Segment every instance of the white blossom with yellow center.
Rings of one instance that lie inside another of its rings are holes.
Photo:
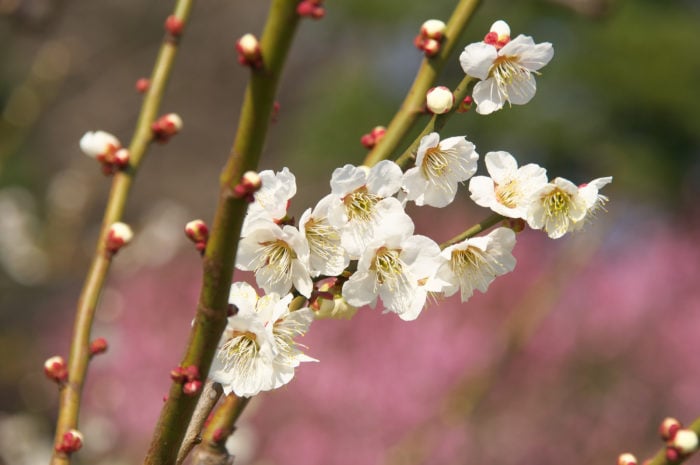
[[[473,144],[462,137],[451,137],[441,141],[438,133],[434,132],[425,136],[421,140],[417,151],[415,167],[408,170],[403,176],[402,187],[407,194],[406,199],[415,202],[418,206],[427,205],[435,207],[445,207],[454,200],[459,183],[467,180],[476,172],[478,155]]]
[[[260,298],[253,287],[246,283],[238,282],[231,286],[229,302],[237,307],[237,313],[230,317],[212,368],[212,379],[222,385],[225,394],[233,393],[242,397],[254,396],[260,392],[277,388],[287,383],[293,378],[295,369],[302,362],[315,360],[302,353],[294,339],[306,333],[313,319],[313,312],[306,307],[290,313],[289,306],[293,296],[289,294],[282,298],[274,292]]]
[[[529,36],[519,35],[515,39],[507,41],[504,46],[498,48],[495,44],[483,42],[469,44],[460,56],[460,62],[464,72],[468,75],[481,80],[474,87],[472,96],[477,106],[477,114],[489,114],[502,108],[505,102],[522,105],[528,102],[534,97],[536,90],[536,83],[534,75],[553,58],[553,49],[552,44],[547,42],[538,44]]]
[[[533,195],[541,188],[547,184],[547,177],[545,169],[535,164],[529,164],[519,167],[514,157],[507,152],[499,151],[487,153],[484,159],[490,177],[484,176],[475,176],[471,178],[469,185],[472,200],[478,205],[488,208],[501,215],[512,218],[525,218]]]
[[[320,275],[331,276],[337,276],[349,265],[349,259],[342,246],[340,232],[329,223],[327,215],[329,206],[333,200],[332,193],[320,200],[313,210],[309,209],[303,213],[299,222],[299,229],[308,242],[310,254],[309,264],[311,276],[315,277]]]
[[[398,165],[390,160],[383,160],[372,167],[347,165],[334,171],[331,180],[331,198],[329,202],[327,217],[330,225],[340,231],[342,247],[351,259],[359,259],[368,245],[388,223],[394,224],[401,228],[413,228],[412,220],[404,211],[400,202],[392,196],[400,189],[403,174]]]
[[[236,268],[246,271],[254,271],[257,284],[268,293],[287,294],[293,286],[302,296],[311,297],[312,285],[309,268],[309,246],[303,235],[293,226],[286,225],[282,227],[270,221],[259,220],[249,227],[248,235],[241,239],[238,250]]]
[[[578,228],[577,223],[583,220],[589,210],[587,200],[579,193],[579,188],[570,181],[562,178],[556,178],[544,186],[535,193],[528,208],[526,220],[531,228],[544,230],[550,238],[555,239],[560,238],[565,234]]]
[[[260,220],[276,221],[286,217],[288,204],[291,198],[296,194],[297,188],[294,173],[293,175],[286,166],[283,170],[276,173],[271,170],[266,170],[259,173],[261,183],[261,187],[254,195],[254,201],[249,205],[242,230],[242,236],[246,236],[250,232],[251,225]]]
[[[442,251],[441,256],[444,261],[437,272],[437,277],[447,283],[444,289],[444,296],[450,296],[461,289],[461,301],[465,302],[472,296],[475,288],[484,293],[492,281],[498,276],[504,275],[514,269],[516,261],[511,252],[515,244],[515,234],[511,229],[500,227],[485,236],[471,238],[446,248]]]
[[[401,231],[387,225],[387,232],[385,236],[374,241],[365,250],[358,262],[357,270],[344,285],[342,289],[342,296],[348,304],[357,307],[370,304],[374,306],[378,296],[381,300],[386,312],[394,312],[402,319],[408,321],[416,319],[425,305],[428,292],[441,292],[443,283],[435,278],[440,261],[440,250],[438,245],[428,237],[417,235],[411,235],[413,229]]]

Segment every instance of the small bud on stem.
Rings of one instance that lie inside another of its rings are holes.
[[[147,78],[139,78],[136,82],[135,87],[138,93],[143,93],[147,92],[150,87],[150,80]]]
[[[160,143],[166,143],[171,137],[180,132],[183,126],[183,122],[180,116],[175,113],[170,113],[160,117],[156,121],[151,124],[152,133],[156,141]]]
[[[105,338],[100,337],[96,339],[91,342],[89,347],[90,355],[92,356],[100,354],[106,352],[108,348],[108,344]]]
[[[236,49],[238,53],[238,60],[241,65],[248,66],[254,69],[261,69],[263,64],[261,51],[258,39],[252,34],[248,33],[241,37],[236,43]]]
[[[62,452],[68,454],[75,452],[81,449],[83,444],[83,435],[79,431],[74,429],[70,429],[65,433],[63,435],[60,443],[55,445],[55,450],[58,452]]]
[[[673,439],[678,430],[682,428],[682,424],[676,419],[671,417],[666,417],[662,422],[659,427],[659,434],[663,440],[668,441]]]
[[[247,171],[243,175],[239,184],[234,187],[233,192],[233,198],[243,198],[252,203],[254,200],[254,193],[258,191],[262,186],[262,182],[259,174],[254,171]]]
[[[429,111],[435,114],[444,114],[450,112],[454,104],[454,96],[450,89],[444,86],[439,86],[429,89],[426,95],[426,106]]]
[[[61,383],[65,382],[68,376],[67,366],[65,360],[60,356],[53,356],[46,360],[44,364],[44,372],[48,378],[60,384]]]
[[[165,25],[165,30],[173,37],[178,37],[182,34],[184,27],[184,22],[175,15],[171,15],[166,18]]]
[[[209,236],[209,232],[208,228],[203,220],[197,219],[198,220],[193,220],[187,223],[185,227],[185,233],[188,238],[194,243],[196,248],[202,253],[203,253],[207,243]]]
[[[637,465],[638,463],[637,459],[636,458],[633,454],[629,453],[622,453],[624,454],[620,454],[618,458],[617,465]]]
[[[128,244],[133,239],[133,232],[128,224],[120,222],[115,222],[110,227],[108,233],[105,247],[108,252],[115,255],[120,249]]]
[[[322,5],[323,0],[302,0],[297,7],[297,14],[302,17],[306,17],[317,20],[322,19],[325,15],[325,10]]]
[[[441,44],[446,30],[446,25],[442,20],[431,19],[424,22],[419,33],[414,40],[414,44],[419,50],[423,51],[426,57],[432,57],[438,54],[441,48]]]
[[[372,149],[384,136],[386,132],[386,128],[383,126],[375,126],[370,132],[366,134],[361,137],[361,141],[362,145],[368,149]]]

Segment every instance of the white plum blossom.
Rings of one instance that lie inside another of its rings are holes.
[[[445,296],[450,296],[461,289],[461,301],[465,302],[473,295],[474,289],[485,292],[492,281],[498,276],[506,274],[514,269],[516,261],[511,252],[515,244],[515,233],[509,228],[500,227],[485,236],[470,238],[446,248],[442,251],[441,255],[444,260],[437,274],[438,278],[447,283],[443,290]]]
[[[599,190],[606,185],[612,182],[612,177],[604,177],[595,179],[578,187],[579,193],[584,200],[587,208],[585,217],[574,225],[573,230],[579,230],[593,217],[597,214],[598,210],[604,209],[604,206],[608,199],[605,195],[599,194]]]
[[[241,239],[239,246],[236,267],[245,271],[254,271],[257,284],[268,293],[286,294],[294,286],[298,292],[306,297],[310,297],[313,285],[311,280],[309,268],[309,246],[302,233],[292,226],[288,225],[281,227],[272,222],[262,220],[251,225],[247,235]]]
[[[306,333],[314,317],[311,309],[305,308],[290,312],[289,305],[293,297],[290,293],[283,298],[273,292],[260,298],[253,287],[246,283],[233,283],[230,291],[229,302],[237,307],[237,313],[230,317],[212,368],[212,379],[221,384],[226,396],[232,392],[241,397],[252,397],[260,392],[278,388],[293,379],[295,369],[301,362],[316,361],[302,353],[293,339]]]
[[[402,187],[407,194],[406,199],[414,201],[418,205],[429,205],[435,207],[443,207],[449,204],[454,200],[459,183],[468,179],[476,172],[478,156],[475,150],[474,144],[468,141],[463,137],[451,137],[441,141],[438,133],[434,132],[423,137],[420,142],[416,157],[416,166],[410,169],[404,174]]]
[[[490,177],[484,176],[475,176],[471,178],[469,185],[472,200],[479,205],[490,209],[497,213],[507,217],[525,219],[531,198],[538,190],[547,184],[547,177],[545,169],[535,164],[528,164],[519,168],[514,157],[506,151],[488,152],[484,158],[485,164]]]
[[[587,199],[581,194],[578,187],[568,180],[558,177],[538,190],[533,196],[527,212],[526,220],[531,228],[544,230],[550,238],[555,239],[560,238],[565,234],[578,228],[578,224],[586,215],[590,206]]]
[[[81,149],[84,153],[92,158],[96,158],[114,153],[121,148],[121,144],[115,136],[105,131],[98,130],[86,132],[82,137],[79,143]]]
[[[444,86],[438,86],[428,90],[426,97],[426,107],[431,113],[438,114],[444,114],[449,112],[454,105],[454,95],[450,89]]]
[[[339,275],[349,265],[349,258],[341,245],[340,232],[329,223],[327,216],[329,207],[333,201],[333,196],[330,194],[319,201],[314,210],[308,209],[303,213],[299,222],[299,228],[302,234],[307,240],[310,254],[309,263],[311,276],[315,277],[320,275],[333,276]]]
[[[553,45],[547,42],[538,44],[529,36],[519,35],[514,40],[509,39],[510,29],[504,21],[496,21],[486,38],[491,40],[469,44],[460,56],[460,64],[467,75],[482,80],[474,86],[472,96],[477,105],[477,113],[488,114],[501,109],[506,101],[512,104],[525,104],[534,97],[536,90],[535,74],[553,58]]]
[[[412,234],[412,230],[400,230],[387,225],[386,235],[376,239],[368,245],[358,262],[357,270],[343,286],[341,294],[348,304],[357,307],[369,304],[375,305],[377,297],[380,297],[386,312],[395,312],[402,320],[409,321],[416,319],[424,307],[428,292],[441,292],[443,283],[434,277],[440,264],[440,250],[438,245],[428,237]]]
[[[261,188],[254,193],[254,201],[249,205],[242,230],[242,237],[248,234],[251,224],[260,220],[274,221],[282,219],[287,215],[287,208],[290,200],[296,193],[297,189],[295,176],[285,167],[283,170],[276,173],[271,170],[265,170],[259,173]]]
[[[402,171],[395,162],[384,160],[371,167],[347,165],[334,171],[331,180],[331,198],[327,213],[329,224],[341,232],[341,244],[351,259],[357,259],[362,255],[368,244],[386,224],[391,223],[400,228],[409,228],[413,231],[413,223],[410,217],[404,212],[403,207],[397,199],[392,197],[401,187]]]

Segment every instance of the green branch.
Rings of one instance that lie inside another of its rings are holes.
[[[226,326],[228,298],[240,233],[247,206],[246,200],[233,197],[233,189],[246,171],[256,169],[266,136],[280,75],[299,20],[296,10],[297,0],[273,0],[268,18],[260,44],[264,65],[259,69],[253,70],[246,91],[235,141],[230,156],[221,176],[221,190],[210,237],[204,257],[203,270],[203,283],[194,323],[181,366],[196,365],[203,379],[208,373],[220,338]],[[184,394],[180,383],[174,382],[162,411],[144,463],[150,465],[174,464],[187,427],[195,407],[199,394],[190,396]]]
[[[380,161],[391,157],[412,127],[417,118],[421,114],[426,94],[429,88],[433,86],[438,75],[442,70],[457,43],[468,22],[476,8],[480,4],[480,0],[460,0],[446,26],[446,30],[439,53],[433,57],[424,59],[413,83],[398,111],[390,123],[385,134],[381,140],[367,155],[364,161],[365,165],[372,166]]]

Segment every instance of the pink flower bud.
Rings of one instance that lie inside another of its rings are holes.
[[[675,448],[668,446],[665,451],[665,455],[668,461],[670,462],[674,462],[678,461],[680,457],[680,454]]]
[[[194,395],[200,391],[202,386],[202,382],[198,380],[192,380],[194,381],[189,381],[183,384],[183,393],[186,395],[190,396]]]
[[[185,234],[190,240],[196,244],[201,243],[206,243],[209,236],[209,232],[208,228],[203,220],[197,219],[198,220],[193,220],[187,223],[185,227]]]
[[[463,113],[467,112],[471,109],[473,102],[473,98],[470,96],[466,96],[460,104],[456,110],[457,113]]]
[[[421,27],[420,34],[424,37],[429,39],[433,39],[439,41],[441,40],[446,30],[446,25],[443,21],[435,19],[431,19],[424,22]]]
[[[160,117],[150,125],[154,136],[157,141],[162,143],[166,142],[174,135],[181,131],[183,124],[181,117],[175,113],[170,113]]]
[[[175,15],[171,15],[166,18],[165,24],[165,28],[168,33],[173,37],[177,37],[181,35],[184,27],[184,22]]]
[[[186,367],[185,367],[183,371],[188,381],[193,381],[198,380],[200,379],[200,375],[199,368],[195,365],[190,365]]]
[[[46,360],[44,364],[44,372],[48,378],[56,382],[61,383],[67,379],[68,375],[67,366],[64,359],[60,356],[53,356]]]
[[[141,78],[136,81],[135,87],[138,93],[144,93],[149,89],[150,85],[150,80],[147,78]]]
[[[682,428],[681,427],[670,441],[670,445],[682,455],[687,455],[695,451],[698,446],[698,436],[693,430]]]
[[[314,19],[322,19],[325,15],[325,10],[322,6],[322,0],[302,0],[297,7],[297,14],[302,17],[308,17]]]
[[[666,417],[662,422],[659,427],[659,433],[662,439],[667,441],[673,439],[676,433],[683,425],[676,419],[671,417]]]
[[[426,97],[426,104],[429,111],[435,114],[444,114],[449,112],[452,108],[454,104],[454,95],[447,87],[439,86],[428,90]]]
[[[249,33],[241,37],[236,44],[236,49],[238,53],[238,60],[242,65],[256,68],[260,68],[262,65],[262,55],[258,39],[254,35]]]
[[[100,337],[94,340],[90,343],[89,350],[91,355],[97,355],[106,352],[108,348],[108,344],[105,338]]]
[[[503,20],[499,20],[494,22],[490,29],[490,32],[484,37],[484,42],[488,44],[493,45],[498,49],[499,49],[506,45],[510,40],[510,33],[511,33],[509,25]]]
[[[427,39],[423,42],[422,49],[424,52],[425,56],[430,57],[437,55],[439,52],[441,47],[440,45],[440,41],[435,39]]]
[[[186,375],[183,367],[179,366],[177,366],[170,371],[170,376],[173,381],[177,382],[181,382],[185,380],[186,379]]]
[[[107,235],[106,249],[113,254],[117,252],[131,241],[133,237],[133,233],[129,225],[121,222],[116,222],[111,225]]]
[[[619,465],[637,465],[638,462],[636,458],[633,454],[629,453],[624,453],[619,455],[617,463]]]
[[[257,172],[253,171],[248,171],[243,174],[241,181],[241,184],[247,189],[248,189],[250,193],[253,193],[260,189],[262,185],[262,181],[260,176]]]
[[[83,443],[83,436],[78,430],[72,429],[64,433],[62,437],[61,442],[54,447],[57,452],[62,452],[68,454],[78,451],[82,447]]]
[[[113,158],[113,163],[116,168],[121,169],[128,167],[130,154],[127,148],[121,148],[114,153]]]

